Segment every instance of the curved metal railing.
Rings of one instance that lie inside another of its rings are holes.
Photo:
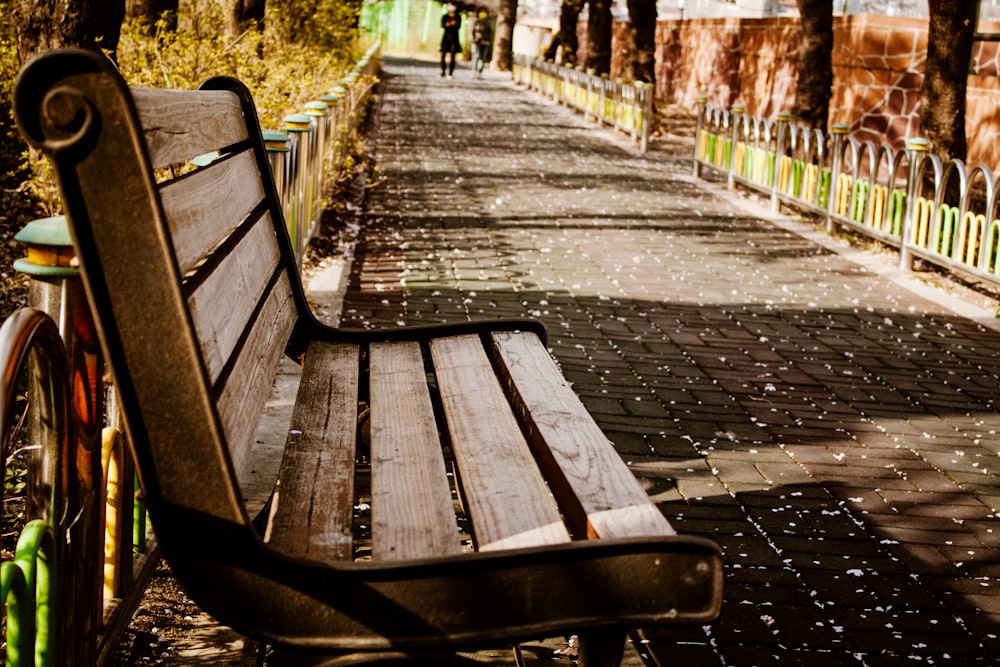
[[[639,144],[642,152],[647,150],[650,131],[654,90],[652,85],[642,82],[626,82],[622,79],[612,80],[605,75],[597,75],[592,71],[584,71],[582,67],[570,68],[548,61],[519,54],[513,54],[512,74],[515,81],[581,112],[587,120],[592,118],[600,125],[608,124],[615,129],[630,135],[633,141]]]
[[[728,186],[742,185],[768,195],[775,209],[783,203],[825,216],[829,231],[838,226],[847,227],[899,250],[901,268],[910,269],[914,256],[964,277],[1000,285],[1000,198],[1000,181],[984,164],[969,169],[961,160],[944,161],[928,152],[928,143],[921,138],[910,139],[902,151],[849,136],[847,125],[834,125],[828,133],[790,123],[788,112],[779,113],[774,121],[749,116],[739,103],[728,110],[708,106],[704,96],[698,102],[693,171],[697,178],[707,169],[726,178]]]
[[[281,196],[292,245],[300,265],[306,247],[317,231],[323,207],[324,182],[326,177],[340,173],[350,153],[350,145],[377,77],[380,64],[381,42],[371,46],[350,72],[325,95],[307,105],[303,112],[286,116],[282,130],[265,131],[264,137],[275,181]]]
[[[19,538],[13,560],[0,564],[0,594],[5,606],[7,626],[6,665],[56,665],[56,638],[63,639],[54,623],[55,613],[71,604],[73,580],[57,578],[57,563],[74,557],[72,542],[67,539],[75,513],[76,486],[72,471],[60,462],[72,459],[74,442],[69,362],[57,325],[46,313],[35,309],[21,309],[5,321],[0,330],[0,432],[3,438],[0,449],[5,469],[7,455],[11,452],[21,417],[17,398],[25,393],[25,376],[29,375],[36,419],[32,435],[33,459],[38,474],[33,475],[24,513],[28,520]]]

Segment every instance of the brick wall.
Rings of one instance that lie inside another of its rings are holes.
[[[797,19],[704,19],[684,21],[660,21],[657,25],[657,100],[693,108],[698,94],[707,94],[711,104],[727,107],[741,101],[752,115],[773,118],[779,110],[791,109],[795,96],[797,69],[796,51],[801,37]],[[835,80],[831,101],[831,123],[848,123],[852,134],[861,140],[886,141],[900,150],[908,137],[919,136],[918,101],[927,52],[926,20],[869,14],[835,17],[833,65]],[[980,42],[976,46],[968,84],[967,107],[968,164],[1000,169],[1000,43]],[[615,24],[612,76],[620,76],[625,58],[624,23]],[[584,28],[580,31],[582,63],[586,37]]]

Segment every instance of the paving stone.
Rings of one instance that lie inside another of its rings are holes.
[[[727,595],[722,617],[711,626],[649,630],[645,647],[664,664],[807,665],[993,664],[1000,659],[1000,594],[993,585],[1000,535],[994,512],[1000,505],[997,379],[1000,375],[1000,333],[952,314],[943,304],[926,299],[880,255],[858,264],[792,231],[813,229],[783,219],[776,226],[720,189],[690,180],[689,147],[638,155],[568,112],[500,79],[439,81],[430,63],[389,63],[376,144],[386,184],[370,190],[345,305],[345,322],[366,327],[498,316],[538,316],[550,330],[550,346],[569,380],[678,531],[715,538],[725,550]]]

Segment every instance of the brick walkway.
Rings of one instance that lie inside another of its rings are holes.
[[[1000,526],[998,386],[1000,334],[948,309],[953,292],[931,289],[891,269],[892,258],[870,255],[859,265],[847,245],[825,240],[793,222],[772,223],[717,187],[692,181],[688,151],[671,148],[643,157],[565,110],[498,77],[476,80],[464,69],[452,80],[438,79],[435,64],[389,60],[380,101],[377,161],[385,180],[370,191],[343,317],[344,325],[416,324],[498,316],[537,316],[549,327],[551,349],[581,397],[679,531],[712,537],[725,549],[727,589],[723,616],[711,626],[654,632],[647,645],[663,664],[698,665],[1000,664]]]

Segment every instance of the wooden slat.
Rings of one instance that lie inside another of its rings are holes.
[[[156,89],[133,87],[131,92],[135,101],[153,164],[154,169],[166,167],[241,141],[247,138],[246,126],[239,98],[231,91],[204,91]]]
[[[537,546],[569,541],[569,535],[500,386],[478,336],[469,335],[433,340],[431,346],[435,371],[448,428],[459,469],[466,506],[472,519],[477,546],[481,550]]]
[[[372,547],[374,560],[392,560],[457,555],[462,549],[446,469],[429,392],[420,346],[414,342],[372,344],[370,350],[372,501]]]
[[[279,262],[280,255],[270,220],[266,215],[256,223],[189,298],[192,316],[212,382],[216,380],[244,331]]]
[[[177,259],[182,276],[195,266],[223,239],[239,226],[263,199],[265,195],[253,153],[247,150],[164,185],[161,190],[161,198],[171,231]]]
[[[493,333],[494,345],[521,404],[519,410],[531,423],[531,437],[542,464],[550,453],[555,466],[547,466],[546,473],[555,490],[564,485],[578,501],[583,516],[573,517],[574,532],[585,522],[588,536],[605,538],[675,534],[673,528],[651,501],[562,375],[549,353],[535,334],[520,332]],[[572,507],[564,505],[563,509],[566,514],[576,513]],[[561,502],[564,495],[557,489]]]
[[[220,392],[218,405],[235,470],[240,470],[245,462],[259,421],[285,346],[294,324],[295,310],[287,274],[282,274],[275,286],[264,298],[263,305],[241,349],[241,353]]]
[[[306,355],[305,364],[291,423],[265,539],[277,548],[293,556],[325,561],[351,559],[353,522],[355,450],[359,372],[359,351],[357,345],[313,343]]]

